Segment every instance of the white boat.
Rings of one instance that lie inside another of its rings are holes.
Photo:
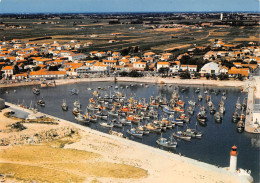
[[[157,140],[156,141],[157,144],[164,147],[171,148],[176,148],[177,147],[177,143],[175,140],[173,143],[173,136],[170,137],[170,141],[169,141],[165,138],[162,137],[162,133],[161,132],[161,137]]]
[[[68,111],[68,106],[65,99],[64,99],[61,105],[62,110],[64,111]]]
[[[142,138],[143,134],[144,133],[134,128],[132,128],[129,130],[128,128],[127,133],[130,134],[130,135],[138,138]]]
[[[99,123],[100,125],[100,126],[108,128],[113,128],[114,124],[113,126],[113,123],[101,122],[103,123]]]
[[[73,104],[75,106],[73,107],[81,108],[81,104],[80,104],[79,100],[75,100]]]

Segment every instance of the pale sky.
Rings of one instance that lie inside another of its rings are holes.
[[[202,11],[234,11],[232,12],[241,11],[259,11],[259,0],[0,0],[0,13],[65,13],[78,12],[82,13],[95,12],[166,12],[176,12],[195,11],[193,12]]]

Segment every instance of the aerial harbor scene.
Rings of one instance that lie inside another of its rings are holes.
[[[141,183],[251,183],[260,181],[260,48],[260,23],[259,0],[220,0],[207,3],[203,0],[130,1],[102,0],[97,1],[83,0],[47,0],[43,1],[29,0],[0,0],[0,182],[75,182],[108,183],[114,182]]]

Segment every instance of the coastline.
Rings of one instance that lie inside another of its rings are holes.
[[[104,133],[100,132],[78,124],[46,114],[38,112],[37,115],[43,115],[55,119],[61,123],[82,130],[84,134],[90,136],[97,141],[97,145],[93,141],[89,142],[84,140],[70,145],[66,145],[65,148],[69,148],[81,150],[90,150],[94,152],[101,152],[96,150],[93,151],[88,144],[92,146],[102,145],[103,140],[107,143],[113,143],[113,146],[118,146],[120,150],[118,152],[116,148],[108,150],[103,149],[103,156],[107,156],[108,159],[113,158],[120,159],[129,164],[133,164],[148,171],[148,177],[140,179],[116,180],[113,182],[158,182],[164,180],[163,182],[172,182],[178,180],[178,182],[217,182],[221,181],[226,182],[237,182],[246,183],[251,181],[248,177],[229,172],[226,168],[219,168],[216,166],[212,165],[179,155],[136,142],[126,139]],[[17,106],[10,103],[5,103],[15,109],[22,109]],[[109,182],[109,179],[104,178],[101,182]],[[34,115],[31,111],[24,109],[24,110],[32,115]],[[167,180],[163,179],[167,176]]]
[[[83,82],[116,82],[114,81],[121,82],[130,82],[145,83],[166,84],[170,84],[187,85],[210,86],[229,87],[238,87],[245,88],[247,85],[248,81],[236,81],[232,80],[222,81],[216,80],[196,79],[186,79],[172,78],[152,77],[144,77],[140,78],[128,77],[115,77],[117,78],[111,77],[104,77],[102,78],[87,78],[67,79],[63,79],[55,80],[56,85],[61,85],[78,83]],[[40,85],[42,81],[33,81],[31,82],[12,83],[10,84],[2,84],[1,83],[0,88],[17,87],[19,86]]]

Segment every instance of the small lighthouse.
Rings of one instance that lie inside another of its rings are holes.
[[[234,172],[236,172],[237,166],[237,155],[238,155],[237,151],[237,147],[234,145],[231,150],[230,153],[230,164],[229,171]]]

